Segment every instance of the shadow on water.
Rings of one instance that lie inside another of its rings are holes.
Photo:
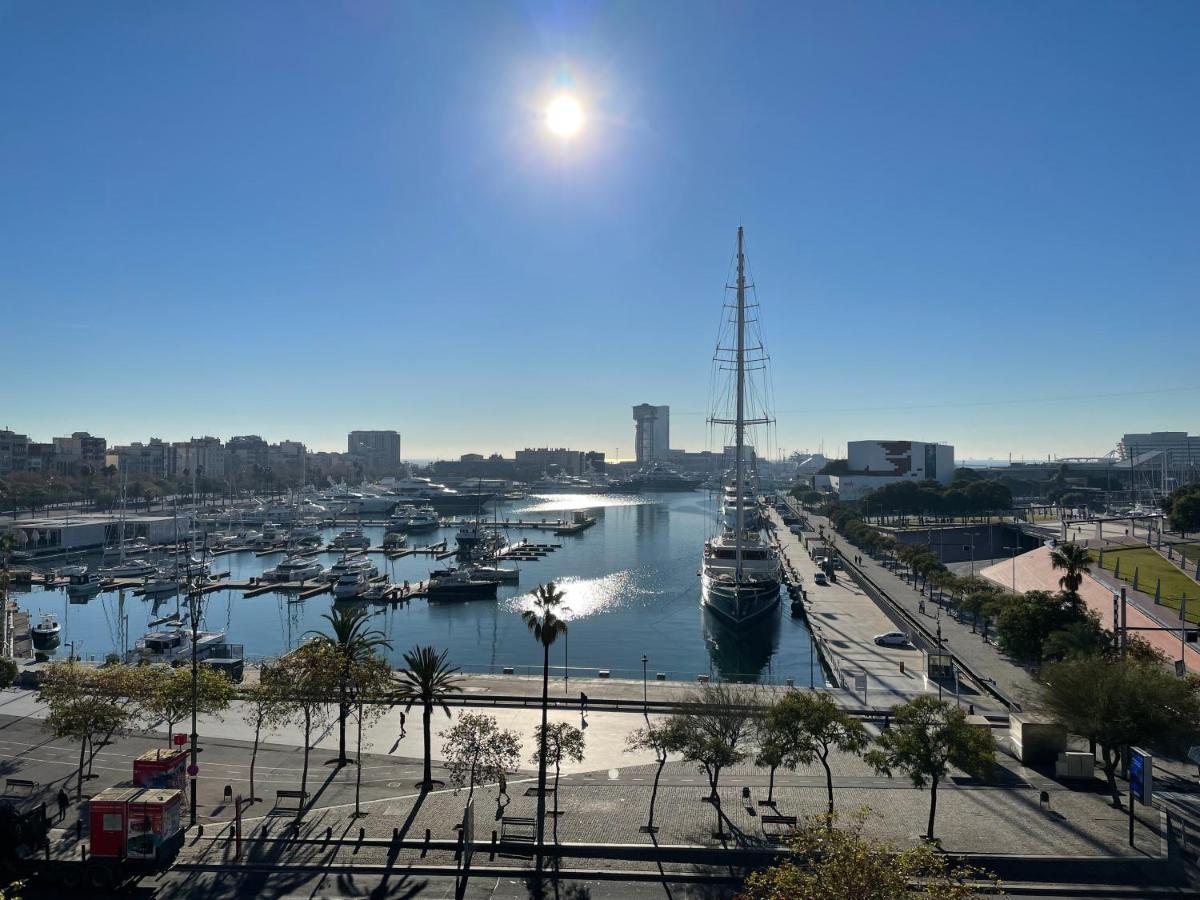
[[[705,607],[699,606],[704,639],[715,670],[724,681],[756,682],[769,671],[771,660],[778,648],[780,635],[780,611],[775,611],[750,624],[738,627],[728,624]]]

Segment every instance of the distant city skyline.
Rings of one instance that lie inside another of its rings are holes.
[[[255,434],[337,452],[351,429],[399,429],[406,458],[425,459],[556,444],[635,458],[631,404],[670,404],[672,445],[698,451],[722,442],[705,429],[709,366],[737,224],[743,224],[772,362],[778,449],[838,450],[854,439],[948,441],[962,458],[1103,455],[1126,431],[1199,430],[1200,366],[1189,316],[1199,292],[1200,68],[1193,63],[1200,8],[1196,3],[996,5],[658,4],[422,4],[302,5],[103,5],[69,2],[5,5],[0,13],[0,159],[0,288],[6,376],[0,424],[45,440],[84,429],[114,442]],[[571,135],[544,127],[545,103],[565,86],[580,100]]]

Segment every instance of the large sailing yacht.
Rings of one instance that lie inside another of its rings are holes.
[[[749,625],[777,612],[779,604],[781,568],[777,552],[762,535],[752,468],[747,459],[746,429],[751,426],[768,425],[772,422],[765,412],[755,417],[747,414],[747,374],[750,364],[761,369],[767,360],[761,346],[747,348],[747,304],[743,229],[739,226],[737,234],[737,271],[734,327],[735,343],[731,348],[718,345],[714,360],[719,368],[734,373],[734,418],[710,417],[709,424],[733,426],[735,462],[732,478],[726,482],[721,499],[720,533],[705,543],[702,557],[701,578],[701,604],[730,625]]]

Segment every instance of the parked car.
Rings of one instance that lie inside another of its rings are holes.
[[[908,646],[909,642],[906,634],[900,631],[891,631],[874,636],[874,643],[883,646]]]
[[[814,583],[818,585],[827,585],[828,581],[826,576],[824,572],[818,571],[814,576]]]

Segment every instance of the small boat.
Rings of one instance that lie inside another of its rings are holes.
[[[57,578],[70,579],[87,575],[89,570],[87,565],[79,564],[67,565],[54,570],[54,574]]]
[[[89,597],[99,593],[102,587],[102,580],[98,575],[88,572],[81,576],[72,577],[66,587],[68,595],[73,598]]]
[[[510,502],[524,500],[528,498],[528,494],[526,492],[519,490],[512,490],[502,494],[502,499]]]
[[[388,531],[385,535],[383,543],[384,549],[391,550],[398,550],[407,547],[407,536],[402,531]]]
[[[143,594],[154,595],[173,593],[179,590],[180,582],[175,575],[166,571],[162,571],[146,578],[141,588]]]
[[[133,559],[101,570],[101,574],[109,578],[140,578],[156,574],[157,568],[144,559]]]
[[[387,594],[392,586],[386,582],[381,582],[369,585],[359,596],[359,599],[371,602],[384,602],[387,598]]]
[[[40,622],[30,628],[31,635],[35,645],[44,647],[56,643],[58,640],[61,628],[54,614],[42,612]]]

